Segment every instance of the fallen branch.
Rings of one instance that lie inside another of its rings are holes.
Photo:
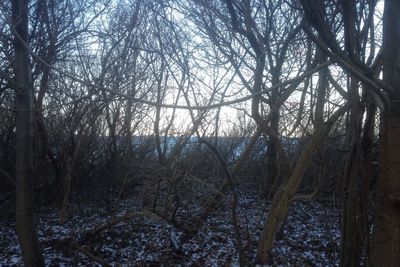
[[[69,239],[65,241],[67,246],[70,248],[78,251],[85,255],[87,257],[103,266],[111,266],[107,261],[93,254],[86,249],[82,246],[72,239]]]
[[[141,212],[128,212],[124,215],[123,216],[114,218],[110,221],[89,231],[85,234],[83,235],[86,237],[95,235],[106,229],[110,228],[119,223],[123,221],[125,221],[135,217],[142,217],[146,216],[155,218],[159,219],[160,217],[156,214],[152,212],[148,211],[143,211]]]

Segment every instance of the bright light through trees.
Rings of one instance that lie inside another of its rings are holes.
[[[288,265],[394,266],[400,262],[399,193],[400,152],[398,136],[400,117],[399,101],[400,5],[397,0],[175,0],[124,0],[106,1],[14,0],[0,5],[0,211],[6,220],[0,222],[7,234],[0,241],[0,264],[22,264],[33,266],[60,264],[197,265],[206,266],[271,264]],[[66,236],[52,236],[61,229]]]

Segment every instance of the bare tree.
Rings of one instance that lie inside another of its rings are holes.
[[[14,69],[16,85],[15,92],[16,126],[16,203],[16,226],[18,238],[21,248],[25,265],[30,266],[44,266],[44,261],[40,249],[39,243],[36,235],[33,214],[33,132],[33,86],[31,76],[29,49],[28,28],[29,1],[16,0],[12,2],[12,27],[14,35]]]
[[[329,6],[323,1],[301,1],[304,10],[309,23],[318,33],[322,41],[317,43],[326,53],[335,58],[341,67],[350,73],[355,78],[359,79],[368,89],[374,97],[375,104],[380,106],[382,113],[380,121],[381,125],[380,170],[377,189],[377,202],[374,210],[375,217],[372,246],[370,254],[370,263],[374,266],[388,266],[395,265],[399,260],[398,256],[399,244],[398,209],[394,208],[398,202],[399,184],[394,177],[398,167],[397,144],[398,140],[393,137],[398,134],[394,127],[399,116],[397,110],[398,88],[398,81],[396,73],[396,59],[400,49],[398,34],[398,25],[399,19],[393,11],[399,8],[399,3],[395,1],[384,1],[385,8],[383,18],[383,44],[382,48],[383,60],[383,80],[379,80],[380,57],[374,57],[374,52],[369,59],[363,62],[360,53],[361,49],[366,49],[362,43],[357,43],[357,38],[369,42],[365,37],[370,31],[374,42],[373,13],[377,1],[342,1],[340,5],[331,6],[340,12],[344,21],[345,33],[345,51],[340,47],[332,32],[331,28],[327,25],[327,15],[326,10]],[[345,231],[351,231],[355,223],[359,228],[343,241],[361,244],[365,238],[362,232],[365,227],[361,219],[355,219],[357,212],[346,215],[350,221]],[[342,256],[342,264],[358,264],[361,253],[356,251],[352,254]],[[364,27],[360,26],[354,14],[361,13],[366,6],[370,11],[367,16],[368,20],[363,23]],[[364,144],[370,140],[371,132],[371,115],[367,115],[369,119],[365,125]],[[358,206],[353,209],[362,209],[366,197],[356,197],[355,201]],[[358,116],[360,112],[356,110],[358,100],[352,97],[353,116]],[[360,154],[368,156],[368,149]],[[309,36],[315,40],[314,36],[310,31]],[[355,193],[349,195],[349,198],[354,198]],[[359,121],[353,124],[357,129]],[[369,108],[369,114],[374,111]],[[346,242],[344,246],[352,244]],[[353,156],[358,157],[356,152]],[[350,226],[352,220],[353,226]]]

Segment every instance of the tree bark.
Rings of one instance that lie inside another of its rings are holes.
[[[400,170],[400,144],[399,140],[400,132],[400,114],[395,114],[387,112],[384,119],[383,133],[383,137],[380,154],[380,175],[378,179],[377,205],[375,213],[374,231],[373,235],[371,260],[372,266],[397,266],[400,262],[400,182],[399,178]]]
[[[14,48],[15,54],[14,69],[17,88],[15,89],[16,127],[16,230],[22,253],[25,266],[44,266],[44,262],[35,230],[33,215],[33,127],[33,86],[31,80],[31,71],[29,62],[28,17],[28,0],[14,0],[12,3],[12,18],[15,36],[14,37]]]
[[[380,151],[380,172],[378,180],[377,199],[374,222],[372,244],[372,248],[370,262],[372,266],[398,266],[400,262],[400,181],[399,177],[400,173],[400,73],[400,17],[398,13],[400,9],[400,1],[396,0],[386,0],[384,10],[383,33],[383,78],[385,82],[395,89],[389,96],[390,104],[390,108],[384,110],[381,120],[382,139]]]

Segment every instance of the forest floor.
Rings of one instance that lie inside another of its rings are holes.
[[[235,237],[231,221],[231,206],[229,201],[213,212],[205,224],[195,236],[183,243],[181,241],[183,234],[178,228],[164,219],[149,213],[138,213],[138,203],[135,199],[122,200],[116,209],[104,211],[98,207],[87,207],[74,214],[62,227],[58,222],[58,212],[44,210],[36,215],[38,222],[38,233],[47,266],[97,266],[103,260],[113,266],[238,266],[238,256]],[[339,217],[340,211],[332,205],[315,201],[292,203],[285,227],[282,229],[274,246],[271,266],[338,266],[340,236]],[[253,266],[259,238],[269,207],[257,193],[249,190],[239,190],[238,206],[244,254],[249,265]],[[21,254],[15,232],[15,224],[12,220],[0,219],[0,266],[22,266]],[[123,216],[125,219],[100,231],[98,227]],[[182,220],[191,213],[180,212]],[[99,230],[94,234],[90,235],[94,230]]]

